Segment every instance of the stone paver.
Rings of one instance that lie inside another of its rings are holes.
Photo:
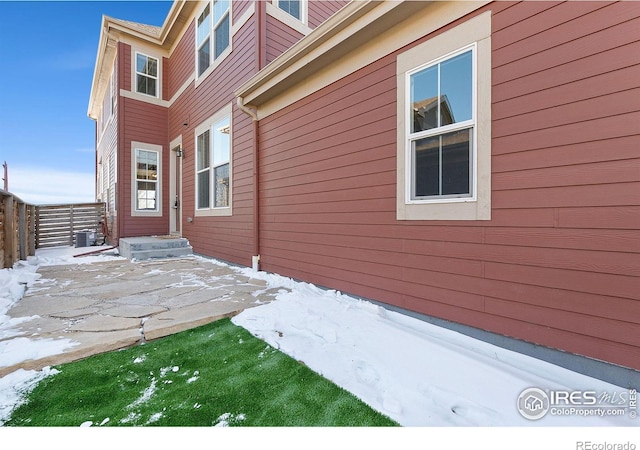
[[[281,289],[269,289],[264,281],[241,275],[232,267],[218,265],[206,259],[195,257],[132,262],[125,259],[87,265],[47,266],[37,269],[42,277],[7,314],[11,318],[24,318],[12,328],[11,336],[5,339],[28,338],[32,341],[58,339],[69,339],[73,345],[59,354],[26,361],[9,366],[0,366],[0,377],[20,368],[31,369],[73,361],[99,353],[131,346],[238,314],[244,309],[272,301]]]

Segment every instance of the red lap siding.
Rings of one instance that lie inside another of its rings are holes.
[[[153,105],[121,96],[120,120],[127,125],[122,133],[122,148],[120,153],[121,163],[119,167],[119,188],[121,201],[117,208],[121,218],[123,214],[128,218],[122,222],[122,233],[120,237],[125,237],[168,234],[169,230],[168,208],[169,184],[169,150],[167,146],[167,136],[166,132],[167,114],[166,108]],[[162,180],[161,184],[162,194],[162,216],[158,217],[136,216],[132,215],[132,181],[133,177],[132,168],[132,145],[133,141],[162,146]]]
[[[630,367],[640,368],[640,240],[638,232],[640,221],[640,82],[640,9],[637,3],[576,3],[526,2],[496,5],[493,18],[493,53],[492,220],[488,222],[402,222],[395,219],[396,174],[395,59],[391,54],[260,122],[260,163],[261,263],[263,268],[427,314]]]
[[[169,141],[181,136],[184,153],[182,160],[183,217],[182,228],[183,237],[188,238],[195,252],[244,265],[250,265],[253,248],[253,204],[252,200],[253,152],[252,136],[253,124],[249,116],[236,107],[232,91],[256,71],[255,36],[255,22],[251,18],[232,38],[232,53],[227,57],[207,76],[196,84],[192,82],[171,105],[168,112]],[[195,128],[232,103],[232,201],[233,215],[229,217],[195,217]],[[174,90],[183,85],[187,75],[192,76],[195,70],[194,51],[194,27],[192,23],[173,53],[170,60],[171,82]],[[234,21],[241,14],[245,5],[234,2]]]

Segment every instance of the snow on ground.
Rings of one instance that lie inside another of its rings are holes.
[[[266,280],[269,288],[283,287],[275,302],[246,310],[231,320],[235,323],[356,395],[371,406],[406,426],[448,427],[452,426],[509,427],[551,426],[572,427],[617,426],[639,426],[640,421],[631,419],[628,410],[616,409],[618,401],[629,398],[627,390],[424,322],[340,293],[264,272],[254,273],[250,268],[238,268],[238,273]],[[5,313],[40,276],[36,272],[38,265],[84,264],[118,258],[104,254],[74,259],[73,253],[82,249],[64,248],[38,252],[37,256],[0,272],[0,338],[11,336],[12,322]],[[608,396],[608,401],[588,408],[557,408],[539,420],[526,420],[518,411],[518,397],[527,388],[537,388],[546,392],[596,392],[599,399]],[[20,400],[22,394],[53,371],[48,368],[39,372],[21,370],[0,378],[0,426]],[[52,354],[62,351],[56,343],[49,343],[38,351]],[[234,421],[241,421],[243,417],[220,417],[219,427]],[[9,354],[0,347],[0,363]],[[615,410],[624,412],[621,416],[606,415]],[[28,351],[24,351],[25,360],[30,356]],[[215,264],[227,264],[206,259]]]
[[[276,302],[246,310],[231,320],[236,324],[242,326],[274,347],[288,354],[362,399],[371,406],[406,426],[640,426],[625,410],[623,416],[597,416],[599,410],[592,408],[574,412],[562,410],[565,415],[547,415],[537,422],[526,419],[518,412],[517,401],[521,392],[531,387],[556,391],[593,391],[620,400],[629,394],[627,390],[518,353],[513,352],[337,292],[324,290],[310,284],[297,282],[261,272],[257,276],[266,280],[271,287],[286,285],[292,292],[279,294]],[[245,276],[251,273],[245,268]]]
[[[78,257],[73,256],[88,252],[88,248],[61,247],[38,250],[35,256],[16,263],[13,268],[0,270],[0,366],[9,366],[27,360],[40,358],[61,353],[76,343],[68,339],[40,339],[36,341],[23,337],[8,339],[17,334],[15,326],[32,318],[11,318],[5,313],[22,298],[27,288],[37,289],[36,285],[41,276],[37,271],[39,266],[74,264],[88,264],[122,258],[118,256],[101,254]],[[0,378],[0,426],[35,384],[45,377],[56,373],[54,369],[47,368],[41,371],[20,370]],[[106,249],[109,247],[96,247],[91,250]]]

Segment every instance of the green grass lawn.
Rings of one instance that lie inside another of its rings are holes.
[[[218,322],[131,348],[99,355],[80,361],[55,367],[61,372],[40,382],[29,395],[27,402],[16,409],[4,426],[78,426],[89,421],[94,426],[209,426],[219,425],[238,426],[398,426],[394,421],[375,411],[351,394],[315,373],[303,364],[269,346],[226,318]]]

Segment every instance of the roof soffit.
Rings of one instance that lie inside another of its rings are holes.
[[[405,21],[412,22],[436,15],[440,18],[432,21],[442,26],[490,2],[486,0],[470,2],[412,1],[385,1],[352,2],[345,7],[307,36],[302,39],[261,71],[238,88],[235,93],[242,104],[255,109],[260,108],[285,92],[290,93],[292,87],[306,85],[309,79],[348,54],[357,54],[356,50],[379,38],[388,31]],[[411,40],[403,38],[395,42],[401,45],[409,44]],[[417,33],[415,27],[405,35],[411,36]]]

